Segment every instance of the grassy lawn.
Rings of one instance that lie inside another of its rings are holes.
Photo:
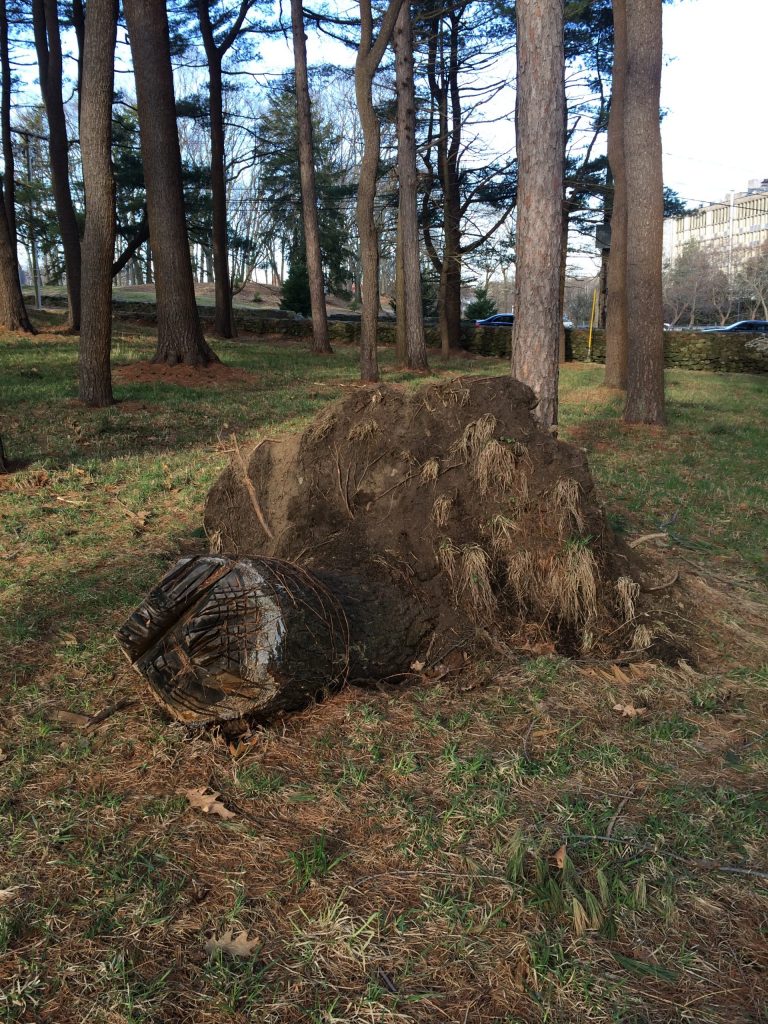
[[[445,677],[398,689],[347,690],[231,747],[217,732],[194,735],[164,720],[118,651],[112,632],[179,552],[205,549],[200,517],[206,492],[228,459],[233,431],[241,441],[297,426],[355,382],[357,352],[349,347],[319,361],[297,345],[261,342],[216,343],[221,358],[250,374],[243,382],[185,388],[165,383],[116,385],[118,406],[92,411],[75,403],[76,340],[46,332],[34,339],[0,338],[0,434],[21,469],[0,481],[0,681],[5,700],[0,730],[0,1021],[187,1022],[251,1021],[264,1024],[616,1022],[756,1022],[765,1019],[768,900],[765,557],[768,541],[766,378],[669,371],[669,430],[645,431],[621,426],[617,399],[600,389],[602,367],[568,366],[562,374],[562,436],[586,449],[613,527],[634,534],[666,531],[670,542],[652,555],[700,604],[704,625],[695,668],[578,664],[532,649],[510,664],[489,653]],[[153,349],[149,331],[118,327],[115,364],[145,360]],[[183,791],[208,787],[234,815],[224,818],[192,809]],[[502,362],[472,359],[438,372],[504,373]],[[122,700],[133,702],[88,727],[60,712],[92,715]],[[242,931],[242,957],[216,948]],[[616,704],[645,710],[634,717],[613,710]]]

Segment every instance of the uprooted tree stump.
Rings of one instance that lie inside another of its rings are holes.
[[[404,673],[428,643],[438,652],[470,634],[501,636],[509,645],[534,630],[538,641],[548,639],[563,653],[611,654],[634,649],[650,650],[665,630],[642,604],[633,553],[621,548],[605,521],[583,452],[541,429],[530,414],[536,400],[529,388],[506,377],[456,379],[411,390],[393,384],[357,390],[322,412],[302,434],[266,439],[242,451],[236,445],[232,463],[209,491],[204,522],[214,550],[228,554],[181,561],[122,627],[119,637],[127,653],[167,709],[178,719],[203,722],[248,715],[264,718],[307,702],[314,693],[348,679],[379,679]]]
[[[350,577],[341,584],[317,576],[296,565],[276,559],[254,557],[235,560],[213,555],[182,558],[151,592],[118,631],[117,637],[135,669],[147,679],[155,697],[176,719],[194,724],[252,716],[267,719],[282,711],[300,708],[321,690],[337,687],[349,679],[382,678],[398,671],[404,649],[413,649],[425,631],[414,608],[404,608],[394,592],[382,592]],[[387,615],[391,628],[381,631],[380,615]]]

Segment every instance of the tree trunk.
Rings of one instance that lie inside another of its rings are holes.
[[[225,338],[235,338],[237,333],[233,317],[232,290],[229,271],[225,158],[225,134],[223,108],[223,90],[221,60],[218,55],[208,54],[209,80],[209,104],[211,148],[212,239],[214,288],[215,294],[215,314],[214,327],[217,334]],[[207,4],[207,0],[200,0],[200,4]]]
[[[627,201],[627,302],[628,330],[626,422],[660,424],[665,422],[664,397],[664,353],[662,275],[663,229],[663,189],[660,123],[660,87],[662,60],[662,0],[634,0],[627,7],[627,77],[623,141],[626,166]]]
[[[3,192],[3,199],[10,238],[15,250],[17,239],[15,200],[15,169],[11,125],[12,72],[10,63],[7,9],[6,0],[0,0],[0,71],[1,83],[0,106],[0,132],[2,136],[3,172],[2,180]]]
[[[355,67],[355,92],[363,139],[363,150],[360,168],[356,212],[361,254],[362,278],[361,347],[361,381],[376,382],[379,378],[376,343],[379,305],[379,259],[378,236],[374,214],[374,206],[380,150],[380,124],[372,99],[372,82],[392,34],[403,0],[390,0],[382,21],[378,37],[374,40],[371,0],[359,0],[361,32]]]
[[[0,438],[0,475],[9,472],[9,467],[6,458],[3,444],[1,435]]]
[[[199,724],[249,717],[265,720],[283,711],[304,707],[319,693],[351,681],[389,677],[406,672],[414,653],[409,642],[414,627],[392,614],[388,629],[381,629],[382,615],[389,611],[387,595],[356,579],[321,578],[289,562],[270,558],[242,558],[236,561],[221,556],[197,556],[179,560],[121,627],[116,635],[135,670],[146,678],[155,698],[177,720]]]
[[[407,354],[407,325],[404,272],[403,262],[402,221],[398,215],[396,236],[395,283],[395,309],[396,313],[395,336],[395,363],[398,368],[406,368]]]
[[[33,27],[38,61],[41,91],[48,120],[50,169],[54,198],[64,254],[69,311],[69,327],[74,331],[79,331],[81,311],[81,261],[79,229],[71,194],[67,131],[62,92],[62,55],[57,0],[32,0]]]
[[[204,339],[196,304],[185,213],[166,7],[163,0],[124,0],[124,12],[129,32],[135,75],[142,158],[144,166],[150,235],[155,271],[158,332],[155,362],[174,364],[205,365],[218,359]]]
[[[311,110],[308,81],[306,41],[302,0],[291,0],[291,13],[295,74],[299,163],[302,199],[302,209],[305,244],[305,258],[309,284],[313,331],[312,351],[318,354],[332,353],[328,330],[319,228],[318,221]]]
[[[410,369],[421,371],[428,369],[421,289],[421,268],[419,254],[419,231],[417,205],[418,176],[416,154],[416,115],[413,42],[410,2],[404,2],[400,10],[393,35],[393,45],[396,58],[397,119],[399,196],[397,241],[398,249],[398,271],[402,277],[402,285],[398,292],[397,325],[402,325],[405,362]]]
[[[86,218],[82,249],[82,275],[84,294],[88,297],[82,312],[79,357],[79,398],[90,406],[107,406],[113,403],[110,361],[112,314],[112,265],[115,236],[115,189],[111,160],[114,60],[118,7],[117,0],[88,0],[83,53],[83,78],[80,102],[80,139],[86,209]]]
[[[628,315],[627,306],[627,188],[624,140],[627,64],[627,0],[613,0],[614,52],[611,101],[609,118],[607,151],[614,188],[611,217],[611,245],[608,260],[606,288],[606,345],[605,386],[626,389],[627,380]]]
[[[561,227],[561,247],[559,268],[558,297],[558,307],[561,313],[558,328],[558,360],[561,365],[566,362],[566,339],[563,318],[566,278],[569,228],[570,220],[570,204],[566,198],[562,204]]]
[[[0,324],[8,330],[36,333],[28,317],[20,285],[18,262],[16,247],[11,239],[5,210],[4,201],[0,206]]]
[[[372,102],[372,75],[366,61],[358,56],[355,71],[356,98],[364,142],[359,176],[356,217],[360,241],[361,273],[361,380],[365,382],[376,382],[379,378],[377,354],[377,330],[379,301],[379,258],[378,239],[374,215],[374,205],[380,148],[380,128],[378,118]]]
[[[547,428],[557,423],[558,360],[560,315],[559,300],[560,249],[562,244],[562,207],[564,164],[564,69],[562,0],[517,0],[517,59],[518,67],[516,117],[518,166],[517,251],[512,367],[513,376],[532,387],[539,400],[534,415]]]

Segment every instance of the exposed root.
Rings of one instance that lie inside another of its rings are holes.
[[[636,604],[640,594],[640,585],[629,577],[623,576],[616,581],[616,585],[618,604],[623,623],[629,623],[634,620],[636,611]]]
[[[445,495],[439,495],[436,499],[433,505],[432,512],[432,520],[438,528],[442,528],[447,525],[453,505],[453,500]]]

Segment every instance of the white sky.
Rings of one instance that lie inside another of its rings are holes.
[[[662,107],[669,111],[662,123],[665,183],[689,201],[699,203],[722,200],[730,190],[745,191],[748,180],[768,178],[768,133],[765,121],[766,67],[768,60],[768,2],[764,0],[679,0],[664,9],[664,42],[667,59],[662,78]]]
[[[692,205],[722,200],[730,190],[744,191],[749,180],[768,178],[768,131],[765,121],[766,69],[768,62],[768,0],[678,0],[664,6],[664,62],[661,105],[666,112],[662,125],[665,182]],[[354,55],[331,41],[309,33],[309,63],[333,60],[349,65]],[[289,44],[276,40],[261,45],[262,61],[273,68],[288,66],[293,59]]]

